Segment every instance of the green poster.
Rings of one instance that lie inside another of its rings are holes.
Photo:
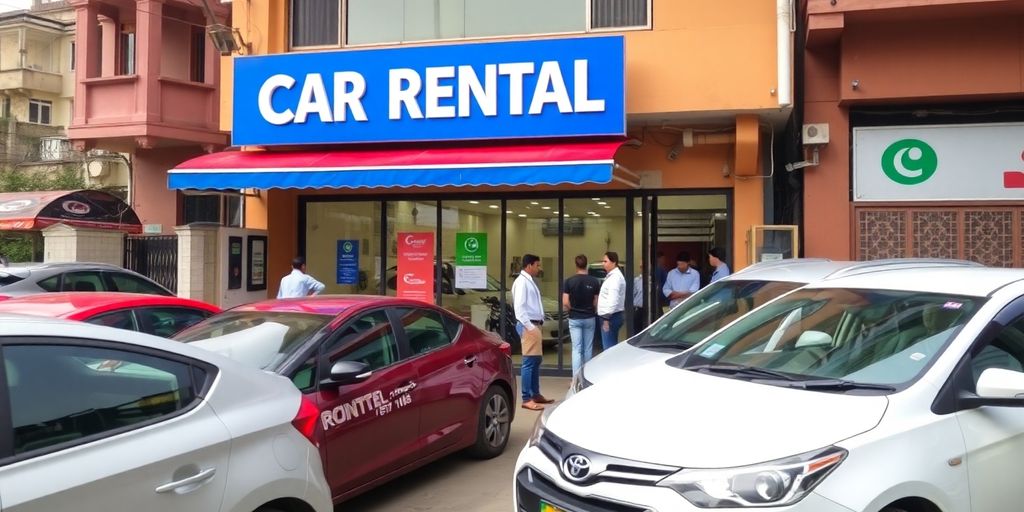
[[[456,258],[455,262],[456,268],[455,287],[467,289],[487,289],[487,233],[456,233]]]

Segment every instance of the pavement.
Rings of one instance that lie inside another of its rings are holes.
[[[540,413],[520,408],[517,400],[517,413],[512,425],[510,439],[505,452],[499,457],[484,461],[474,460],[460,454],[455,454],[437,461],[337,506],[335,512],[351,511],[368,512],[439,512],[465,511],[482,512],[510,512],[512,508],[512,483],[514,466],[519,453],[529,437],[536,419]],[[570,382],[570,378],[554,377],[541,377],[541,392],[547,397],[558,400],[564,397]]]

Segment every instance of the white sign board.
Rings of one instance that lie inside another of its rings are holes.
[[[1024,200],[1024,123],[1003,123],[997,124],[945,125],[854,128],[853,133],[853,184],[855,201],[935,201],[958,200]]]

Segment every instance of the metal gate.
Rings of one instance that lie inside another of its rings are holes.
[[[127,235],[125,243],[124,267],[146,276],[172,291],[177,293],[177,267],[178,253],[177,236],[145,236]]]

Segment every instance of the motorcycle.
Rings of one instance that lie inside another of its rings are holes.
[[[505,303],[505,309],[504,328],[505,326],[504,341],[509,342],[513,354],[521,354],[522,350],[521,345],[521,339],[516,329],[516,323],[514,312],[511,304]],[[494,296],[481,297],[481,301],[490,307],[490,311],[486,323],[486,329],[501,336],[502,327],[501,303],[498,297]]]

